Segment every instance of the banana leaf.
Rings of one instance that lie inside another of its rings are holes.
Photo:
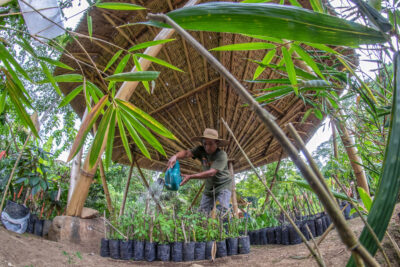
[[[394,72],[395,76],[394,89],[391,118],[389,132],[388,143],[386,147],[385,157],[383,165],[383,170],[379,186],[370,211],[367,221],[376,234],[379,240],[383,239],[385,233],[391,218],[400,190],[400,105],[400,55],[398,51],[394,56]],[[368,230],[364,226],[364,228],[359,239],[361,244],[374,256],[377,251],[378,247]],[[352,256],[347,265],[348,267],[356,265]]]
[[[297,7],[272,4],[251,3],[247,4],[239,3],[213,2],[190,7],[181,8],[167,13],[168,16],[185,29],[192,30],[218,32],[225,32],[266,36],[285,39],[317,43],[336,45],[357,46],[363,44],[373,44],[386,42],[386,36],[377,30],[367,27],[363,25],[332,16]],[[163,23],[148,22],[147,24],[165,27],[169,27]]]

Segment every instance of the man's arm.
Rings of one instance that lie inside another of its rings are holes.
[[[168,168],[166,169],[172,168],[175,164],[177,159],[181,159],[186,158],[193,157],[193,155],[191,151],[189,150],[182,150],[171,157],[168,162]]]
[[[211,168],[209,170],[194,174],[182,175],[183,177],[183,179],[180,185],[182,186],[183,185],[189,181],[189,180],[194,179],[207,179],[211,177],[216,175],[218,171],[218,170]]]

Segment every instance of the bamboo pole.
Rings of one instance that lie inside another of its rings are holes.
[[[233,210],[233,214],[235,218],[239,218],[238,210],[238,206],[236,192],[236,187],[234,175],[233,162],[234,161],[230,160],[228,162],[228,166],[230,174],[232,178],[232,191],[231,198]]]
[[[89,153],[85,159],[84,165],[77,182],[77,187],[72,196],[70,202],[67,207],[67,216],[80,216],[85,202],[87,197],[90,186],[95,173],[99,159],[94,166],[90,169],[89,162]],[[134,81],[124,82],[121,86],[116,95],[116,98],[128,101],[133,94],[139,82]],[[154,39],[154,41],[166,39],[170,38],[175,31],[174,29],[162,29],[159,33]],[[159,53],[163,45],[161,44],[154,46],[150,47],[145,50],[144,54],[154,57]],[[146,71],[150,67],[151,61],[141,58],[139,61],[142,71]],[[108,132],[106,132],[103,144],[98,156],[100,159],[105,149]],[[198,3],[200,0],[189,0],[185,5],[185,7],[192,6]],[[136,66],[130,72],[137,72]],[[82,120],[84,122],[85,115]],[[86,109],[85,114],[88,113]]]
[[[282,147],[290,157],[308,182],[311,187],[316,193],[324,205],[326,210],[331,217],[338,230],[340,236],[342,240],[350,250],[360,255],[365,262],[371,266],[379,266],[375,259],[369,253],[359,242],[357,238],[347,224],[336,203],[331,197],[319,180],[315,173],[308,167],[298,154],[297,150],[267,110],[263,109],[255,99],[251,95],[227,69],[210,53],[189,34],[167,16],[160,14],[156,15],[152,14],[147,14],[150,19],[166,23],[172,27],[196,49],[200,54],[206,58],[209,62],[230,84],[236,92],[242,99],[258,116],[274,137],[280,143]],[[260,180],[264,183],[262,179]]]
[[[205,186],[205,182],[203,182],[203,184],[199,190],[191,203],[190,208],[189,206],[188,211],[190,211],[196,202],[198,198],[203,190]]]
[[[334,123],[339,130],[339,135],[345,148],[346,152],[348,156],[355,176],[357,181],[358,186],[363,188],[369,196],[369,189],[367,179],[364,170],[362,166],[362,160],[358,154],[358,150],[355,146],[354,140],[350,136],[345,124],[338,119],[339,118],[334,118]],[[343,118],[344,116],[343,112],[339,111],[339,115]]]
[[[119,214],[120,218],[124,213],[125,205],[129,188],[130,187],[130,183],[133,172],[134,163],[132,163],[130,167],[130,168],[127,181],[124,192],[123,197],[123,198]]]
[[[113,209],[112,203],[106,179],[104,167],[102,160],[101,160],[99,164],[100,174],[102,182],[103,187],[103,191],[104,191],[107,203],[107,206],[110,213],[112,213]]]
[[[69,188],[68,195],[67,203],[69,203],[73,194],[73,192],[77,183],[77,182],[81,168],[82,157],[83,153],[83,146],[81,149],[72,161],[71,171],[70,178],[70,184]]]

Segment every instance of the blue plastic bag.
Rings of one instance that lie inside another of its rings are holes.
[[[169,190],[173,191],[177,191],[179,189],[182,179],[180,170],[180,166],[179,161],[176,161],[176,162],[173,168],[168,169],[165,174],[165,187]]]

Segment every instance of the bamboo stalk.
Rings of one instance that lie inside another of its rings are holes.
[[[99,163],[100,174],[102,182],[103,187],[103,191],[104,191],[107,203],[107,206],[110,213],[112,213],[114,208],[113,207],[110,195],[108,188],[108,187],[105,174],[104,167],[102,160]]]
[[[359,254],[368,265],[373,266],[380,266],[369,253],[359,242],[355,235],[348,226],[336,203],[331,199],[329,194],[321,184],[316,176],[298,155],[298,151],[293,145],[279,126],[274,120],[271,114],[260,106],[251,95],[225,67],[210,53],[189,34],[167,16],[162,14],[155,15],[153,14],[147,14],[150,19],[166,23],[172,27],[196,49],[200,54],[206,58],[209,62],[231,85],[236,92],[260,118],[271,133],[277,140],[299,169],[302,174],[316,193],[317,193],[336,226],[342,240],[350,250],[354,251]]]
[[[134,163],[132,163],[130,168],[127,181],[124,192],[123,197],[123,198],[119,214],[119,216],[122,216],[124,213],[125,205],[129,188],[130,184],[130,183],[132,176],[133,171]]]
[[[235,218],[239,218],[238,210],[238,206],[236,192],[236,187],[234,175],[233,163],[230,159],[230,161],[228,161],[228,165],[230,174],[232,178],[232,194],[231,198],[232,202],[233,212]]]
[[[198,198],[203,190],[205,186],[205,181],[197,193],[195,197],[191,203],[191,204],[188,209],[188,211],[192,209],[192,208],[196,202]]]

